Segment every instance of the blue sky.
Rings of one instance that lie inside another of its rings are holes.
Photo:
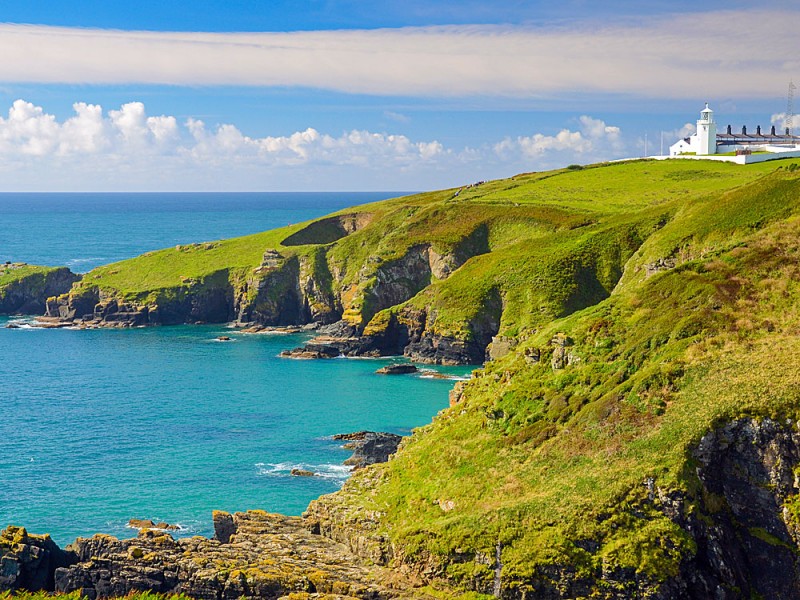
[[[137,2],[41,0],[0,5],[0,185],[0,190],[326,190],[429,189],[578,163],[642,155],[646,135],[650,154],[689,131],[704,101],[710,101],[722,126],[782,124],[789,79],[800,80],[800,64],[794,52],[800,20],[797,2],[773,0],[766,9],[738,0],[698,2],[482,1],[249,1]]]

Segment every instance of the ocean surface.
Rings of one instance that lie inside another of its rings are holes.
[[[137,532],[125,526],[131,517],[180,524],[180,535],[212,535],[211,510],[235,511],[256,508],[299,515],[312,499],[338,489],[350,473],[341,463],[351,454],[330,438],[333,434],[368,429],[406,434],[427,422],[446,405],[453,380],[432,379],[429,373],[401,376],[375,375],[376,368],[398,359],[344,359],[305,361],[278,358],[279,351],[300,345],[307,335],[243,334],[222,325],[182,326],[124,330],[47,330],[28,327],[29,318],[0,318],[0,527],[17,523],[36,533],[50,533],[60,545],[98,531],[128,538]],[[72,194],[0,195],[0,259],[41,264],[67,264],[79,271],[169,245],[241,235],[312,218],[347,206],[397,195],[385,194]],[[436,368],[440,372],[463,378],[470,368]],[[295,466],[319,474],[311,478],[289,476]],[[231,342],[216,341],[219,335],[231,336]]]

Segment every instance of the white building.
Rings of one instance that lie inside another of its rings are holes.
[[[762,154],[766,153],[779,155],[762,158],[763,160],[797,154],[800,149],[800,136],[792,135],[788,126],[782,134],[777,134],[775,126],[771,127],[770,133],[762,133],[761,126],[757,127],[755,133],[748,134],[746,126],[742,127],[741,133],[734,134],[729,124],[725,134],[717,133],[713,112],[706,103],[705,108],[701,111],[697,126],[696,133],[670,146],[670,157],[708,157],[715,155],[749,156],[755,153]],[[758,162],[749,158],[746,162]]]
[[[697,122],[696,132],[690,136],[681,140],[670,146],[670,155],[674,156],[690,154],[699,155],[708,155],[717,153],[717,141],[716,124],[713,117],[713,110],[709,108],[708,103],[706,103],[704,108],[701,112],[700,118]]]

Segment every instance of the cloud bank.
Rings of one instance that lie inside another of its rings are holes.
[[[421,187],[440,187],[495,176],[506,176],[518,170],[544,169],[576,162],[588,162],[624,156],[626,146],[619,128],[589,116],[579,117],[576,130],[564,129],[551,136],[542,133],[505,139],[476,148],[451,148],[436,140],[413,140],[404,135],[355,129],[334,135],[310,127],[284,136],[250,137],[231,124],[209,125],[192,117],[181,122],[172,115],[149,116],[142,102],[130,102],[107,112],[99,105],[78,102],[73,105],[74,114],[61,121],[41,107],[21,99],[14,101],[5,118],[0,116],[0,185],[4,189],[84,189],[298,189],[415,189]]]
[[[692,96],[756,98],[774,96],[776,85],[800,71],[800,58],[785,49],[795,47],[800,12],[784,10],[717,11],[713,12],[643,19],[602,27],[590,23],[569,28],[506,26],[459,26],[276,33],[190,33],[140,32],[0,24],[0,81],[38,83],[297,86],[375,95],[433,96],[544,96],[570,92],[616,94],[671,98]]]

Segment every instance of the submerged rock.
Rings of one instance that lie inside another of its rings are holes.
[[[394,375],[414,373],[418,371],[418,369],[415,365],[411,364],[396,364],[392,365],[387,365],[375,371],[378,374],[383,374]]]

